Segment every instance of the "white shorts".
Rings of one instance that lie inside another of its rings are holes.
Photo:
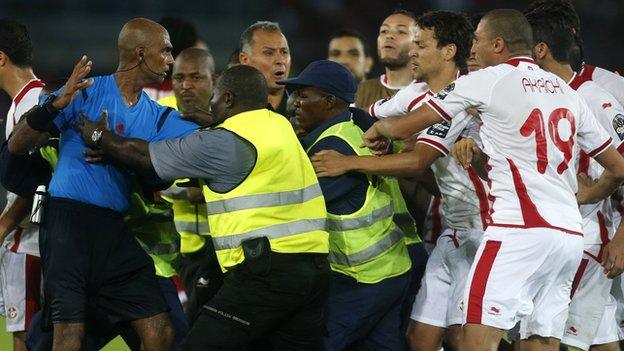
[[[613,279],[613,283],[612,287],[611,294],[615,299],[616,303],[616,323],[618,324],[619,336],[619,340],[624,340],[624,276],[620,275]]]
[[[451,325],[461,325],[463,321],[463,302],[466,280],[475,252],[467,244],[469,237],[481,235],[483,231],[457,231],[450,229],[446,229],[439,238],[428,260],[425,272],[421,283],[421,287],[416,297],[410,319],[434,326],[445,328]]]
[[[518,228],[503,228],[490,226],[486,231],[469,274],[466,292],[464,322],[485,325],[505,330],[511,329],[517,322],[521,321],[520,335],[523,340],[532,335],[561,338],[568,312],[572,282],[583,253],[583,236],[569,234],[558,230],[543,228],[522,229]]]
[[[15,332],[27,330],[33,316],[40,308],[41,284],[41,263],[39,257],[21,253],[17,253],[10,251],[3,247],[0,247],[0,314],[6,318],[6,332]]]
[[[593,343],[606,310],[607,304],[615,301],[610,294],[613,281],[607,278],[600,263],[595,259],[600,256],[601,244],[585,245],[585,252],[574,278],[572,290],[572,298],[569,309],[569,313],[561,343],[587,351]],[[610,310],[613,326],[604,325],[604,329],[614,329],[616,341],[618,336],[616,327],[615,312]],[[611,338],[607,334],[604,338]]]

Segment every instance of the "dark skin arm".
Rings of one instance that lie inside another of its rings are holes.
[[[82,124],[77,126],[81,133],[83,141],[89,146],[98,148],[117,161],[138,170],[149,171],[154,171],[149,152],[148,142],[140,139],[124,138],[114,134],[108,128],[108,116],[106,111],[103,111],[100,119],[96,121],[91,121],[83,115],[82,118]],[[93,142],[91,136],[95,130],[102,130],[102,137],[98,143]]]
[[[84,79],[90,72],[93,63],[84,55],[76,64],[71,75],[67,81],[62,92],[53,100],[52,105],[55,109],[60,110],[68,106],[75,96],[83,89],[87,88],[93,84],[93,79]],[[31,128],[26,122],[24,117],[22,120],[15,128],[14,132],[8,142],[8,148],[11,153],[16,154],[25,154],[33,148],[46,142],[51,135],[47,132],[39,131]],[[45,108],[43,107],[34,107],[37,108]]]

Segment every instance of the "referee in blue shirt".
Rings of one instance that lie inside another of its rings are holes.
[[[60,133],[60,150],[57,168],[50,183],[49,196],[40,233],[41,256],[43,266],[45,303],[43,319],[54,324],[54,350],[80,350],[84,333],[87,305],[102,312],[111,323],[129,322],[139,335],[145,350],[171,350],[173,331],[167,312],[167,307],[156,280],[153,263],[124,225],[122,213],[128,209],[130,173],[113,163],[86,163],[84,152],[88,149],[75,127],[82,115],[99,116],[102,111],[107,111],[110,129],[121,135],[152,141],[182,137],[195,131],[198,125],[180,118],[179,114],[150,100],[142,90],[148,84],[162,82],[173,61],[168,33],[162,26],[150,20],[138,18],[125,23],[118,37],[119,69],[112,75],[85,79],[91,68],[91,63],[85,56],[78,62],[64,88],[49,96],[41,106],[30,111],[25,118],[26,122],[18,125],[8,142],[8,150],[14,154],[24,154],[54,133]],[[94,133],[92,137],[95,141],[102,134]]]

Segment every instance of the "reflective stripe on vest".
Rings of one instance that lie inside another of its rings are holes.
[[[195,234],[200,233],[209,233],[209,226],[208,222],[200,221],[189,221],[176,220],[174,221],[177,232],[189,232]]]
[[[337,219],[329,218],[327,222],[327,229],[331,231],[344,231],[370,227],[377,222],[392,216],[393,214],[393,208],[391,203],[383,207],[375,210],[371,213],[355,218],[341,219]]]
[[[385,252],[392,247],[399,241],[403,240],[403,232],[398,228],[394,228],[391,232],[373,245],[366,248],[359,252],[347,255],[339,252],[330,251],[328,261],[333,264],[337,264],[347,266],[354,266],[368,261]]]
[[[164,243],[160,243],[149,246],[143,246],[145,250],[148,254],[161,255],[165,255],[178,253],[180,248],[180,243],[178,242],[168,244]]]
[[[245,233],[236,234],[220,237],[212,237],[215,249],[216,250],[220,250],[236,248],[240,246],[242,241],[259,237],[267,237],[269,240],[284,237],[295,235],[302,233],[318,230],[325,230],[326,220],[324,219],[307,219],[305,220],[301,220],[273,225]]]
[[[250,195],[242,196],[234,198],[216,201],[207,202],[208,213],[211,215],[254,208],[290,205],[308,201],[322,195],[321,189],[318,183],[309,186],[303,189],[273,193]]]

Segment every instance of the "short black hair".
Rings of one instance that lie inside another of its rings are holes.
[[[172,55],[175,59],[181,51],[187,48],[195,46],[199,38],[198,32],[196,26],[192,23],[183,19],[175,17],[162,17],[159,22],[167,31],[169,34],[171,43],[173,48],[172,51]]]
[[[0,19],[0,51],[4,52],[10,59],[12,63],[20,67],[30,67],[32,64],[33,55],[32,54],[33,49],[29,33],[26,27],[22,24],[14,20],[4,18],[6,19]]]
[[[466,69],[467,65],[466,61],[469,57],[474,33],[474,29],[469,18],[464,14],[455,12],[443,11],[431,11],[423,14],[416,19],[417,26],[421,28],[434,30],[434,37],[438,42],[438,48],[451,44],[456,45],[456,53],[454,57],[454,61],[461,70]]]
[[[567,64],[571,63],[571,56],[572,50],[576,45],[573,34],[573,29],[566,20],[564,15],[560,12],[548,10],[536,10],[525,15],[531,26],[533,31],[534,45],[543,42],[548,46],[553,57],[558,62]]]
[[[223,92],[230,91],[234,96],[234,100],[236,105],[250,109],[256,109],[265,108],[268,103],[268,88],[266,80],[263,74],[254,67],[246,65],[237,65],[227,69],[222,73],[217,82],[217,88]]]
[[[583,42],[580,29],[580,18],[573,5],[569,0],[535,0],[524,11],[525,15],[529,16],[529,13],[537,11],[547,11],[556,12],[560,14],[568,27],[573,28],[573,38],[576,45],[570,49],[569,60],[575,70],[579,70],[584,58]]]
[[[370,49],[367,41],[364,35],[360,32],[353,29],[343,28],[334,32],[329,38],[328,43],[337,38],[348,37],[352,37],[358,39],[362,43],[364,50],[365,56],[371,56]]]
[[[498,37],[503,38],[510,53],[515,54],[531,52],[533,47],[533,38],[531,26],[524,15],[519,11],[511,9],[496,9],[488,12],[483,16],[482,21],[487,21],[491,39]]]

